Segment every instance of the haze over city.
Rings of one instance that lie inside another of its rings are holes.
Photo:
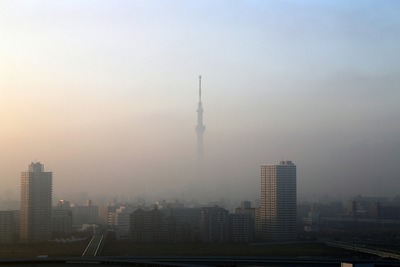
[[[391,197],[397,195],[400,184],[400,89],[400,28],[400,1],[22,1],[1,1],[0,6],[0,178],[2,182],[1,198],[19,198],[20,174],[33,161],[40,161],[53,175],[54,199],[72,192],[86,191],[90,194],[139,195],[212,199],[227,198],[252,201],[259,197],[260,165],[290,159],[297,164],[297,189],[299,197],[320,195],[343,196],[366,195]],[[202,75],[202,97],[205,123],[203,172],[199,175],[196,159],[196,113],[198,98],[198,75]]]

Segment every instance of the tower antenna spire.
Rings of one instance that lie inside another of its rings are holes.
[[[199,76],[199,100],[201,103],[201,80],[202,76],[200,74]]]

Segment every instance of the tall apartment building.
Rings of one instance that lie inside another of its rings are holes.
[[[282,161],[277,165],[261,165],[261,198],[259,219],[260,221],[260,239],[267,241],[291,241],[296,240],[297,235],[296,214],[297,195],[296,190],[296,166],[290,161]]]
[[[44,172],[44,165],[39,162],[32,162],[28,167],[28,171],[21,173],[21,199],[20,222],[20,240],[24,242],[36,242],[45,241],[50,238],[51,226],[51,216],[52,194],[52,172]]]

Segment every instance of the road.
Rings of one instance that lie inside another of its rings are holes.
[[[104,235],[94,235],[86,248],[82,255],[82,257],[92,257],[100,255],[102,247],[103,247],[104,243]]]

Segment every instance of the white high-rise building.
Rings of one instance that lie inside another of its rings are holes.
[[[20,240],[26,242],[36,242],[45,241],[49,239],[51,232],[51,216],[52,194],[52,172],[44,172],[44,165],[39,162],[29,164],[28,171],[21,173],[21,200],[20,223]]]
[[[259,222],[261,239],[268,241],[289,241],[296,240],[297,235],[296,222],[296,207],[297,203],[296,182],[296,166],[290,161],[282,161],[277,165],[261,165],[261,200]]]

